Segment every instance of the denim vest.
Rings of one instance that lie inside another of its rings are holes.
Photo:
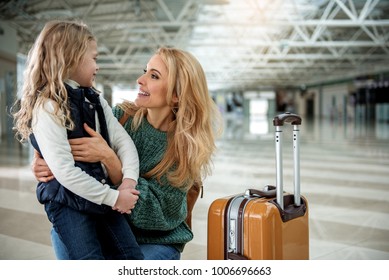
[[[109,145],[107,125],[105,118],[100,102],[98,94],[94,92],[91,88],[79,88],[75,89],[65,84],[68,94],[71,111],[71,115],[75,125],[74,130],[67,130],[68,139],[85,137],[89,137],[88,133],[84,130],[83,125],[85,123],[94,130],[96,130],[95,114],[97,110],[99,119],[101,134]],[[99,205],[89,201],[73,193],[60,184],[56,179],[46,182],[38,182],[36,193],[39,202],[43,204],[53,201],[66,205],[76,210],[92,213],[102,214],[112,209],[106,205]],[[102,183],[109,184],[111,183],[108,177],[106,176],[100,163],[91,163],[75,161],[75,165]],[[39,152],[41,152],[33,134],[30,134],[31,145]],[[84,101],[86,96],[89,102]]]

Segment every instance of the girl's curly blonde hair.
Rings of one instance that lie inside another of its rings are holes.
[[[80,61],[87,49],[89,41],[96,39],[84,22],[72,21],[51,21],[45,24],[45,25],[28,54],[24,76],[24,81],[21,100],[16,100],[13,110],[18,110],[13,114],[16,133],[16,137],[21,141],[27,140],[32,131],[31,124],[33,115],[33,111],[36,106],[42,105],[49,99],[54,101],[56,105],[54,114],[58,123],[69,129],[73,129],[74,124],[71,118],[67,93],[64,82]]]

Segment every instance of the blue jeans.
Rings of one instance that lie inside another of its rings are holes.
[[[123,215],[118,212],[112,210],[104,214],[93,214],[81,212],[61,204],[54,202],[50,202],[45,205],[46,214],[53,225],[53,230],[56,234],[57,239],[62,243],[62,251],[66,253],[67,259],[73,259],[77,260],[84,259],[92,259],[96,260],[103,259],[143,259],[144,257],[128,223]]]
[[[144,260],[180,260],[181,255],[179,251],[175,248],[173,246],[156,244],[139,244],[140,248],[144,256]],[[69,256],[65,246],[59,237],[58,233],[53,228],[51,232],[51,238],[56,257],[59,260],[69,260]]]
[[[140,247],[145,257],[145,260],[180,260],[181,254],[175,247],[169,245],[157,244],[140,244]]]

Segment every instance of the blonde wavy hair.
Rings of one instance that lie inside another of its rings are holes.
[[[16,136],[21,141],[26,141],[32,132],[31,123],[34,109],[36,106],[43,105],[47,99],[53,100],[57,105],[53,114],[55,115],[58,123],[69,129],[74,129],[74,124],[71,118],[70,110],[68,106],[68,95],[63,81],[69,78],[70,74],[81,60],[87,49],[89,41],[96,39],[87,26],[87,25],[79,21],[51,21],[46,23],[29,52],[27,59],[21,101],[17,100],[13,108],[14,124],[15,124]]]
[[[222,130],[222,119],[218,108],[209,93],[205,74],[202,67],[196,58],[188,52],[174,48],[161,47],[155,53],[161,57],[168,70],[168,76],[167,103],[171,106],[175,116],[174,120],[170,123],[168,131],[168,142],[167,149],[161,162],[154,168],[145,174],[141,175],[147,178],[154,177],[159,179],[165,174],[167,174],[167,178],[172,185],[178,187],[189,187],[195,182],[199,182],[212,172],[212,157],[216,149],[216,139],[220,134]],[[147,108],[137,108],[134,103],[124,102],[118,106],[125,111],[129,115],[133,116],[132,129],[136,131],[147,114]],[[176,94],[178,98],[178,105],[173,102],[173,98]]]

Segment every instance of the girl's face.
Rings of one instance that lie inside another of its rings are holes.
[[[166,100],[167,90],[168,69],[162,60],[159,55],[154,55],[149,61],[143,75],[140,76],[137,81],[139,85],[139,92],[135,101],[135,103],[138,107],[142,107],[150,109],[155,108],[161,109],[166,107],[169,108]]]
[[[81,62],[77,66],[75,70],[71,74],[69,78],[75,81],[81,85],[79,86],[86,87],[90,87],[94,86],[94,81],[99,68],[97,64],[97,58],[98,54],[96,41],[93,40],[88,42],[88,47],[86,52],[82,58]]]

